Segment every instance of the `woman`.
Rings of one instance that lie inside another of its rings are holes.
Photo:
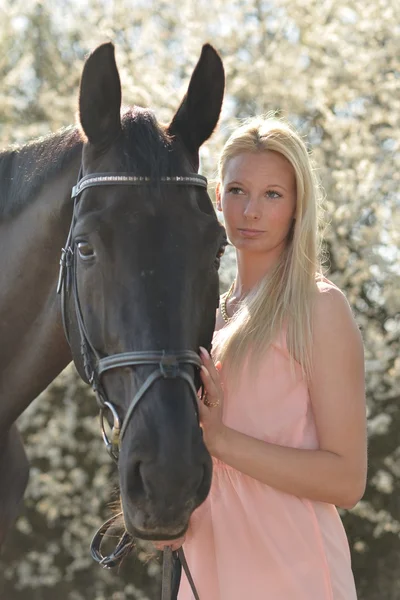
[[[361,337],[346,299],[339,289],[319,274],[317,238],[317,210],[319,190],[307,151],[299,135],[281,120],[256,118],[237,129],[226,143],[221,156],[216,194],[218,210],[223,211],[228,236],[237,253],[237,275],[229,291],[221,299],[213,345],[213,359],[201,348],[203,361],[202,376],[207,395],[199,406],[205,442],[214,460],[213,484],[207,501],[194,512],[183,547],[201,600],[355,600],[356,594],[347,539],[335,506],[351,509],[364,494],[367,467],[363,346]],[[178,600],[189,600],[193,598],[184,575]]]

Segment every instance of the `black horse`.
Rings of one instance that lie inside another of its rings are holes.
[[[112,44],[101,45],[86,61],[82,75],[79,102],[80,125],[0,154],[0,545],[16,517],[28,478],[28,462],[14,421],[73,358],[79,374],[93,385],[103,412],[113,425],[112,440],[105,439],[118,463],[125,530],[142,538],[171,539],[185,531],[191,513],[208,495],[212,471],[211,460],[203,442],[197,416],[196,391],[199,387],[197,351],[200,345],[210,348],[218,299],[218,267],[226,236],[216,217],[202,177],[197,175],[199,147],[212,133],[219,118],[224,88],[224,73],[220,57],[210,45],[205,45],[182,103],[168,127],[159,125],[150,111],[136,107],[121,114],[121,87]],[[60,251],[67,237],[59,282],[67,340],[63,330],[59,298],[56,293]],[[71,188],[79,181],[71,201]]]

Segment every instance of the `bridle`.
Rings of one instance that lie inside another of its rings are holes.
[[[152,178],[122,173],[104,173],[83,175],[81,167],[76,185],[72,188],[73,210],[71,223],[65,246],[62,250],[61,254],[57,293],[61,298],[61,309],[64,332],[70,345],[70,336],[67,316],[68,306],[68,294],[72,292],[80,342],[80,348],[86,380],[91,386],[95,394],[100,410],[100,421],[102,434],[107,450],[114,461],[118,462],[120,447],[135,409],[151,386],[159,379],[183,378],[188,384],[198,418],[197,393],[193,378],[181,367],[187,364],[199,369],[202,364],[198,354],[192,350],[170,351],[133,351],[101,357],[90,340],[84,320],[78,293],[75,246],[73,240],[74,229],[77,219],[77,207],[81,194],[87,189],[94,187],[116,185],[140,186],[153,183]],[[155,365],[154,369],[139,388],[131,402],[122,423],[115,407],[108,399],[102,384],[102,375],[110,370],[123,367],[140,365]],[[173,553],[168,546],[164,551],[163,563],[162,600],[174,600],[178,592],[181,566],[184,568],[196,600],[199,598],[187,565],[182,548]],[[126,531],[121,537],[113,553],[107,556],[101,555],[101,547],[103,536],[121,514],[111,518],[99,528],[91,543],[91,553],[93,558],[105,568],[111,568],[117,565],[132,549],[132,537]],[[207,179],[195,172],[185,176],[160,177],[157,181],[163,184],[198,186],[207,189]],[[106,434],[105,414],[108,409],[111,413],[113,421],[110,437]]]

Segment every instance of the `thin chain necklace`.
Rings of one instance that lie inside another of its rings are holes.
[[[226,307],[227,301],[231,295],[233,291],[235,283],[235,279],[231,285],[227,292],[221,296],[220,307],[220,311],[222,316],[225,323],[228,323],[231,319],[227,313],[227,309]]]

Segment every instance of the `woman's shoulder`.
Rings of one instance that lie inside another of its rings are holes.
[[[315,282],[317,291],[320,294],[332,293],[335,297],[338,292],[341,296],[345,297],[345,296],[341,289],[335,284],[330,280],[321,274],[317,274]]]
[[[314,329],[316,328],[326,332],[327,329],[333,330],[337,333],[343,332],[354,329],[358,329],[349,303],[345,295],[341,289],[331,281],[320,274],[316,280],[316,290],[315,299],[313,307],[313,315]]]
[[[322,312],[334,310],[335,311],[345,308],[350,311],[350,307],[344,292],[339,287],[323,275],[318,275],[315,282],[314,312],[322,311]]]

